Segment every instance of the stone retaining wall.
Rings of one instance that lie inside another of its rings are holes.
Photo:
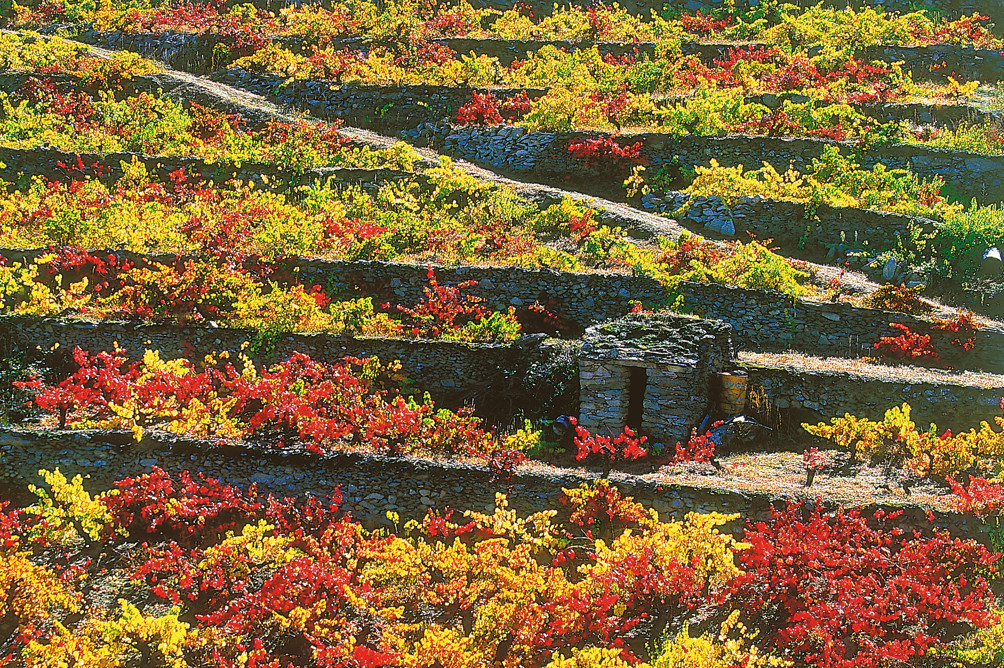
[[[223,40],[216,34],[200,34],[167,32],[156,34],[113,32],[88,30],[74,36],[76,40],[102,48],[135,52],[147,58],[161,62],[171,68],[199,75],[205,74],[218,68],[219,64],[215,60],[213,54],[216,45]]]
[[[329,292],[349,294],[357,290],[363,296],[372,296],[377,300],[408,305],[417,303],[426,297],[424,290],[429,285],[428,272],[432,268],[440,285],[453,285],[473,281],[477,283],[464,289],[464,293],[481,299],[488,310],[504,311],[511,307],[525,309],[539,302],[561,318],[574,324],[578,329],[625,315],[631,310],[635,301],[651,306],[662,306],[667,298],[666,290],[658,281],[650,277],[606,272],[581,273],[494,267],[428,265],[360,260],[354,261],[298,258],[284,265],[306,285],[319,284]],[[120,251],[109,251],[136,264],[151,261],[172,264],[179,258],[173,254],[144,254]],[[7,262],[31,262],[44,253],[45,249],[22,250],[0,249],[0,258]]]
[[[399,85],[364,84],[355,82],[343,83],[330,80],[288,80],[282,76],[252,73],[238,67],[212,73],[212,80],[261,95],[277,103],[308,111],[319,118],[340,119],[346,123],[386,133],[395,133],[416,128],[419,124],[453,120],[458,109],[470,100],[473,92],[494,94],[498,100],[523,92],[533,101],[547,93],[544,88],[501,88],[405,84]],[[1002,113],[969,106],[915,103],[892,103],[880,105],[853,105],[863,114],[881,123],[905,121],[920,124],[956,125],[961,122],[980,122],[999,119]],[[762,104],[772,109],[780,108],[785,99],[798,103],[809,101],[807,97],[793,94],[781,95],[769,93],[745,97],[748,102]]]
[[[929,8],[949,19],[956,19],[964,15],[970,15],[974,12],[989,16],[990,20],[1000,26],[1004,26],[1004,5],[995,0],[925,0],[921,2],[914,0],[787,0],[791,4],[807,7],[817,4],[841,9],[848,6],[856,8],[871,7],[882,10],[905,13]],[[633,14],[647,16],[653,11],[660,12],[671,5],[674,10],[693,13],[699,10],[705,13],[715,10],[735,7],[736,11],[744,11],[759,4],[758,0],[688,0],[670,5],[666,0],[620,0],[617,4]],[[550,15],[558,5],[551,0],[528,0],[524,4],[531,9],[536,18]],[[316,0],[253,0],[255,6],[275,11],[287,6],[312,3]],[[510,0],[469,0],[474,8],[492,8],[503,12],[512,8]]]
[[[472,93],[493,93],[499,101],[524,91],[532,101],[544,95],[545,89],[518,89],[456,86],[414,85],[379,85],[352,83],[341,84],[330,80],[287,80],[283,77],[256,74],[237,67],[212,74],[211,80],[261,95],[277,103],[306,111],[319,118],[331,120],[339,119],[347,124],[389,133],[412,129],[423,123],[431,123],[454,118],[460,107],[471,100]]]
[[[151,156],[126,152],[102,154],[88,153],[76,154],[49,148],[19,149],[0,147],[0,177],[12,181],[20,174],[28,177],[37,176],[58,180],[89,177],[111,185],[123,175],[122,163],[130,164],[134,159],[142,163],[150,175],[163,182],[170,182],[170,173],[184,167],[188,174],[210,180],[218,184],[234,179],[253,182],[257,187],[286,193],[298,186],[309,185],[319,180],[337,185],[355,185],[369,190],[389,181],[410,180],[424,187],[431,182],[429,175],[422,171],[411,172],[392,169],[368,169],[329,167],[299,169],[244,163],[239,167],[216,164],[197,158]],[[595,207],[595,220],[614,227],[625,227],[634,238],[649,238],[654,236],[651,223],[654,218],[658,232],[665,233],[675,227],[672,222],[628,207],[608,202],[597,202],[594,197],[562,189],[535,185],[529,188],[523,184],[492,179],[491,183],[496,187],[511,188],[524,200],[542,209],[569,199],[588,207]],[[415,164],[416,169],[432,167],[441,163],[422,158]],[[474,178],[485,180],[483,173],[477,173]],[[83,169],[77,169],[78,156],[83,165]]]
[[[685,308],[697,315],[730,323],[735,329],[735,341],[739,349],[775,351],[796,350],[807,354],[841,357],[859,357],[863,354],[874,354],[874,345],[881,337],[897,334],[888,324],[892,322],[904,324],[919,332],[927,332],[930,325],[922,319],[903,313],[855,307],[846,303],[810,302],[794,299],[781,293],[722,286],[714,284],[684,283],[681,287]],[[960,368],[974,368],[997,373],[1004,372],[1004,331],[999,327],[988,327],[978,331],[976,346],[971,353],[960,358],[955,365]]]
[[[820,205],[807,217],[805,203],[767,199],[760,196],[740,197],[728,203],[715,196],[695,196],[679,192],[667,192],[642,196],[642,206],[646,209],[671,215],[680,223],[703,227],[711,237],[743,236],[747,233],[759,239],[771,239],[785,251],[785,255],[815,260],[831,260],[835,254],[828,249],[860,250],[875,253],[897,247],[901,239],[908,239],[914,229],[928,235],[936,231],[936,222],[930,219],[857,208]],[[893,277],[893,283],[910,282],[910,276],[903,274]]]
[[[440,123],[421,125],[401,135],[407,140],[496,170],[543,180],[557,181],[575,173],[583,182],[604,174],[609,178],[598,181],[609,188],[627,170],[608,163],[590,170],[569,153],[568,146],[574,140],[609,136],[609,133],[588,132],[529,132],[521,126],[461,126]],[[667,133],[622,134],[617,140],[623,145],[642,141],[642,153],[651,163],[649,169],[653,171],[663,164],[688,167],[709,165],[712,158],[725,167],[743,166],[754,170],[766,161],[783,173],[789,166],[804,173],[827,146],[841,146],[845,153],[852,148],[851,143],[812,139],[743,136],[703,137],[687,135],[675,138]],[[877,148],[855,157],[866,169],[880,163],[891,169],[909,169],[922,178],[942,177],[946,183],[942,193],[954,195],[964,201],[974,198],[984,203],[1004,201],[1004,156],[975,154],[916,145],[896,144]]]
[[[996,0],[924,0],[920,2],[913,0],[822,0],[822,4],[839,8],[847,6],[858,8],[872,6],[883,9],[887,11],[906,12],[916,11],[920,8],[930,8],[949,19],[956,19],[964,15],[969,15],[976,13],[989,16],[991,21],[996,23],[999,28],[1004,26],[1004,6]],[[816,0],[792,0],[793,4],[801,6],[811,6]],[[753,4],[758,0],[740,0],[740,2]]]
[[[205,179],[220,185],[234,179],[255,183],[257,187],[280,191],[285,191],[297,186],[310,184],[317,180],[374,188],[385,182],[407,179],[427,184],[428,178],[425,174],[388,169],[366,169],[326,167],[303,170],[294,170],[273,165],[244,163],[239,166],[210,163],[198,158],[152,156],[128,152],[98,154],[92,153],[71,153],[49,148],[19,149],[0,146],[0,174],[11,180],[19,174],[29,177],[40,176],[54,180],[79,179],[85,177],[95,178],[107,184],[113,184],[124,175],[123,164],[130,165],[134,160],[143,164],[150,176],[164,183],[170,183],[170,173],[183,168],[190,177]],[[78,167],[78,157],[83,167]]]
[[[271,354],[254,355],[259,364],[287,358],[295,350],[322,361],[336,362],[348,355],[360,357],[375,355],[385,362],[401,360],[403,373],[412,383],[407,392],[429,391],[440,406],[453,407],[472,402],[480,414],[504,424],[520,412],[531,418],[551,418],[563,413],[577,412],[580,365],[577,342],[544,341],[534,336],[506,346],[481,345],[323,335],[287,335],[280,338]],[[839,372],[752,367],[751,382],[762,385],[775,406],[798,420],[814,420],[850,413],[879,419],[885,410],[906,400],[914,406],[918,423],[936,422],[943,428],[966,429],[999,414],[999,403],[1004,387],[985,389],[949,383],[909,383]],[[54,367],[75,368],[68,358],[76,345],[89,351],[110,350],[117,344],[127,350],[130,359],[139,359],[145,349],[160,350],[164,359],[183,356],[199,361],[208,353],[226,350],[237,353],[249,334],[239,330],[138,325],[118,323],[71,323],[25,318],[0,319],[0,340]],[[760,339],[756,348],[782,351],[788,343],[778,337],[783,331],[777,321],[769,321],[768,297],[760,308],[744,304],[740,316],[765,325],[754,332]],[[792,321],[808,331],[812,310],[792,309]],[[595,384],[599,364],[586,363],[580,368],[591,373],[590,382]],[[722,303],[716,317],[729,322],[730,309]],[[985,357],[984,365],[1002,371],[999,351],[996,364]],[[614,382],[610,391],[623,393],[624,388]],[[842,323],[818,316],[837,329]],[[587,412],[603,407],[582,406]],[[646,403],[646,411],[651,413],[656,409]],[[852,313],[844,327],[854,320]]]
[[[881,10],[905,13],[930,8],[949,19],[954,19],[977,12],[987,16],[999,26],[1004,26],[1004,6],[995,0],[915,0],[787,0],[792,4],[804,7],[820,4],[841,9],[848,6],[857,8],[872,7]],[[759,5],[759,0],[688,0],[671,4],[664,0],[620,0],[618,4],[631,13],[646,16],[652,11],[659,12],[670,6],[675,10],[693,13],[699,10],[706,13],[715,9],[727,9],[734,5],[736,11],[743,11]],[[530,0],[524,4],[531,8],[535,16],[547,16],[554,10],[555,2],[548,0]],[[471,5],[477,8],[487,7],[505,11],[513,6],[506,0],[471,0]],[[256,0],[256,3],[271,3],[274,7],[286,4],[296,4],[295,0]]]
[[[948,45],[913,47],[879,46],[866,48],[856,55],[867,60],[881,60],[888,63],[904,61],[903,70],[909,71],[915,81],[933,80],[944,81],[952,74],[956,79],[977,80],[989,83],[998,81],[1004,71],[1004,57],[998,51]],[[207,74],[222,65],[213,56],[215,45],[226,41],[218,35],[164,32],[157,34],[87,30],[75,36],[77,40],[103,48],[129,50],[162,62],[173,68],[197,74]],[[463,55],[472,53],[497,58],[503,66],[550,45],[564,50],[597,48],[601,55],[654,57],[659,46],[651,42],[600,42],[556,40],[521,40],[445,38],[433,40]],[[695,55],[705,62],[725,57],[729,49],[750,44],[707,44],[696,42],[684,42],[679,46],[684,56]],[[366,50],[368,46],[363,38],[331,40],[330,46],[335,50],[348,49]],[[306,47],[299,38],[276,38],[276,40],[292,50],[306,51]]]
[[[498,171],[561,183],[570,175],[611,175],[610,164],[589,170],[566,149],[572,140],[609,136],[598,132],[531,132],[516,126],[458,126],[441,119],[454,117],[458,107],[468,100],[472,89],[423,86],[383,86],[341,85],[325,81],[293,81],[285,86],[279,77],[255,75],[237,68],[214,75],[216,81],[262,95],[280,104],[307,110],[319,118],[338,119],[386,132],[397,132],[406,140]],[[653,132],[620,135],[622,145],[642,141],[644,155],[656,169],[660,164],[708,165],[713,158],[722,166],[756,168],[765,160],[782,172],[790,165],[803,173],[827,145],[844,145],[845,152],[852,148],[852,143],[809,139],[736,136],[720,137],[674,136],[664,133]],[[865,168],[881,163],[890,168],[910,169],[924,178],[939,176],[946,180],[946,191],[966,201],[974,197],[985,202],[1004,200],[1004,156],[975,154],[916,145],[901,144],[874,148],[858,158]],[[979,119],[980,113],[965,107],[927,107],[923,105],[886,105],[873,111],[880,117],[898,121],[899,117],[932,118],[945,111],[950,124],[969,117]]]
[[[994,418],[1001,415],[1000,403],[1004,387],[984,388],[945,383],[913,382],[862,376],[845,372],[757,366],[747,364],[750,389],[762,388],[773,407],[779,410],[782,416],[795,423],[822,421],[848,413],[880,421],[886,411],[905,402],[911,405],[913,419],[922,431],[931,423],[937,423],[940,432],[949,427],[955,433],[977,427],[982,420],[996,426]]]
[[[411,382],[406,391],[420,394],[427,390],[441,406],[455,408],[466,402],[485,402],[480,413],[494,417],[498,412],[492,401],[512,401],[515,409],[524,409],[537,416],[552,417],[577,402],[577,384],[573,343],[543,342],[541,337],[526,337],[508,345],[477,344],[320,334],[284,334],[275,341],[273,347],[251,355],[258,365],[286,359],[295,352],[305,353],[315,360],[330,363],[342,361],[346,356],[363,357],[376,356],[386,363],[398,360],[402,363],[401,373]],[[84,321],[64,322],[33,318],[6,317],[0,320],[0,339],[55,368],[76,369],[70,357],[75,347],[94,352],[113,349],[116,344],[125,349],[130,360],[140,360],[145,350],[159,350],[163,359],[187,357],[199,363],[210,352],[229,351],[234,360],[253,333],[238,329]]]
[[[930,322],[907,314],[858,307],[845,303],[815,302],[794,299],[781,293],[711,284],[684,282],[677,288],[686,310],[700,316],[725,321],[734,326],[737,348],[775,352],[796,349],[807,354],[853,358],[874,353],[874,344],[882,337],[895,334],[889,323],[902,323],[921,333],[929,332]],[[437,278],[445,285],[474,279],[480,283],[469,292],[486,300],[487,308],[503,310],[510,306],[525,308],[539,301],[582,327],[628,313],[634,300],[653,307],[665,303],[670,297],[654,279],[616,274],[582,274],[509,268],[470,267],[436,268]],[[394,263],[303,260],[298,263],[305,279],[333,287],[365,286],[368,293],[383,294],[401,302],[418,301],[427,282],[427,267]],[[191,338],[209,344],[229,329],[186,328],[183,334],[173,335],[167,326],[110,325],[105,324],[34,325],[44,349],[59,340],[44,327],[87,342],[94,332],[106,348],[119,330],[133,342],[132,347],[141,350],[143,340],[154,337],[173,350],[179,349],[177,341]],[[978,330],[976,348],[969,354],[952,361],[954,366],[1004,373],[1004,330],[996,326]],[[285,337],[281,346],[321,346],[322,335]],[[246,333],[227,334],[238,344],[248,337]],[[25,257],[14,250],[4,254],[12,260]],[[424,345],[402,341],[393,345]]]
[[[202,75],[218,69],[221,64],[213,56],[215,46],[226,41],[218,35],[166,32],[157,34],[147,33],[128,33],[113,31],[87,30],[75,36],[79,41],[106,49],[132,51],[163,63],[171,68]],[[506,66],[546,46],[567,50],[596,47],[601,54],[617,56],[640,54],[652,57],[657,51],[654,43],[597,42],[575,42],[564,40],[532,40],[471,39],[462,37],[430,40],[449,47],[462,56],[472,52],[497,59]],[[726,55],[728,49],[737,45],[702,44],[694,42],[684,42],[681,46],[682,55],[694,55],[708,62]],[[364,38],[331,39],[329,46],[335,50],[349,49],[363,51],[368,50],[369,46]],[[281,36],[273,39],[289,50],[309,55],[311,47],[298,38]]]
[[[492,310],[503,311],[512,306],[522,310],[539,301],[560,316],[584,327],[624,315],[632,309],[632,301],[662,305],[666,298],[665,290],[658,281],[648,277],[608,273],[578,273],[512,268],[466,267],[438,267],[434,269],[439,283],[453,285],[468,281],[477,281],[477,285],[465,289],[465,293],[483,299],[486,307]],[[347,290],[355,286],[374,286],[404,303],[413,303],[424,297],[423,290],[428,284],[427,267],[396,263],[362,262],[339,262],[315,260],[299,263],[305,280],[328,281]]]
[[[447,123],[422,123],[401,133],[405,139],[503,172],[563,183],[569,174],[590,176],[581,162],[571,157],[567,149],[569,140],[603,135],[599,133],[564,133],[542,132],[526,133],[525,129],[516,127],[455,127]],[[833,141],[734,136],[713,138],[686,136],[677,139],[665,134],[624,135],[620,141],[643,141],[645,155],[655,166],[676,161],[683,166],[706,165],[713,158],[726,167],[741,164],[753,168],[766,160],[782,170],[789,164],[801,171]],[[910,145],[891,145],[872,150],[861,158],[865,168],[880,162],[890,168],[911,169],[922,177],[942,176],[946,182],[945,192],[965,201],[974,197],[984,202],[1001,201],[1004,196],[1004,156],[989,156]],[[162,40],[161,36],[87,33],[84,40],[120,48],[142,49],[145,39],[154,50]],[[325,103],[325,82],[307,82],[319,91],[318,100],[302,99],[299,106],[337,116],[340,110]],[[926,47],[918,52],[942,62],[947,53],[966,62],[978,62],[978,56],[963,50]],[[990,68],[998,73],[1004,72],[1004,56],[993,52],[1000,61]],[[283,97],[283,92],[264,91],[271,97]],[[409,93],[402,92],[401,105],[406,104]],[[194,39],[201,36],[181,35],[177,39]],[[265,85],[266,78],[248,87]],[[373,109],[374,115],[386,105]],[[612,183],[604,182],[608,192]]]
[[[30,500],[23,492],[28,484],[44,484],[37,472],[41,468],[60,468],[66,475],[85,474],[84,487],[92,492],[108,489],[115,480],[148,472],[153,464],[175,474],[183,470],[198,472],[244,488],[254,483],[260,493],[287,496],[315,495],[325,499],[340,484],[345,508],[368,527],[390,526],[386,512],[398,512],[402,521],[422,518],[428,508],[493,512],[496,492],[507,492],[507,487],[491,483],[486,467],[408,458],[386,458],[347,454],[324,456],[267,454],[257,450],[234,447],[214,447],[167,437],[146,437],[139,443],[132,442],[129,433],[113,432],[38,433],[9,431],[0,432],[0,484],[23,501]],[[783,498],[763,492],[736,491],[724,487],[701,487],[662,483],[617,473],[610,478],[624,493],[657,510],[663,519],[681,519],[689,512],[739,513],[742,517],[725,528],[738,534],[746,520],[769,521],[771,504],[784,502]],[[572,488],[596,478],[563,471],[552,473],[521,470],[515,477],[508,493],[511,508],[521,516],[557,507],[561,487]],[[936,523],[958,535],[985,540],[985,531],[977,520],[953,513],[938,513]],[[929,529],[933,526],[922,507],[905,505],[898,524],[905,529]]]

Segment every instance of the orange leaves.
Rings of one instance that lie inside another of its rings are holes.
[[[888,355],[896,358],[909,360],[922,359],[938,360],[944,357],[966,355],[976,347],[977,340],[976,333],[982,326],[974,320],[973,313],[960,311],[954,319],[936,319],[930,327],[928,334],[922,334],[901,323],[889,323],[891,327],[899,331],[899,336],[884,336],[874,346],[883,356]],[[933,338],[939,332],[947,332],[940,337],[945,340],[935,343]]]
[[[889,326],[901,332],[896,336],[884,336],[873,346],[883,356],[888,355],[899,359],[912,360],[929,358],[936,360],[939,356],[931,342],[931,336],[918,333],[906,325],[899,323],[889,323]]]

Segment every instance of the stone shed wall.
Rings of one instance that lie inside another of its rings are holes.
[[[610,323],[592,327],[586,333],[579,351],[579,422],[591,431],[611,435],[619,433],[625,424],[642,430],[653,443],[672,444],[686,439],[690,431],[708,412],[712,374],[733,369],[735,365],[730,326],[717,322],[661,313],[653,314],[634,314]]]
[[[653,443],[660,443],[671,448],[676,442],[685,441],[692,428],[698,425],[708,412],[712,370],[705,366],[694,368],[666,365],[657,365],[648,369],[646,390],[643,405],[644,424]],[[714,373],[722,368],[715,367]]]
[[[627,422],[630,397],[631,368],[644,368],[646,375],[646,387],[642,400],[643,430],[650,438],[651,442],[671,445],[685,438],[692,428],[707,414],[709,401],[710,375],[706,369],[668,365],[626,365],[579,358],[580,389],[579,424],[594,433],[616,435]]]
[[[605,363],[580,358],[578,363],[580,386],[579,424],[594,433],[617,432],[619,428],[610,425],[625,425],[627,421],[629,398],[630,368],[623,365]]]

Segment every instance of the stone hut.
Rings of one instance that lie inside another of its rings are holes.
[[[717,374],[735,368],[731,324],[672,313],[635,314],[587,329],[579,356],[580,384],[580,407],[579,424],[595,433],[618,433],[626,424],[649,435],[650,442],[670,445],[688,438],[690,431],[708,412],[712,380]]]

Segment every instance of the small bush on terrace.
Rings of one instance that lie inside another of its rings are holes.
[[[920,430],[912,418],[909,403],[887,410],[881,422],[849,415],[816,425],[802,424],[803,428],[811,434],[831,441],[857,455],[863,456],[873,461],[900,466],[919,476],[956,477],[963,473],[994,470],[1004,459],[1004,417],[995,417],[997,429],[983,421],[979,427],[954,435],[949,429],[940,434],[933,423],[925,430]]]
[[[889,170],[880,164],[869,170],[863,169],[852,158],[842,155],[838,147],[825,147],[819,158],[814,158],[806,174],[790,169],[782,174],[767,162],[759,170],[747,170],[741,165],[733,168],[723,167],[713,160],[710,167],[696,167],[694,179],[687,192],[699,195],[717,195],[729,201],[741,196],[759,195],[767,198],[805,202],[808,217],[821,203],[836,207],[851,207],[870,208],[941,219],[961,209],[960,205],[949,204],[940,194],[941,180],[926,181],[905,170]]]
[[[657,275],[662,272],[668,284],[673,285],[682,280],[719,283],[759,290],[776,290],[792,296],[799,296],[808,293],[810,289],[805,283],[808,273],[797,268],[792,262],[773,252],[764,244],[755,240],[748,243],[733,243],[722,248],[695,236],[684,233],[675,241],[665,239],[659,240],[663,254],[658,259]]]

